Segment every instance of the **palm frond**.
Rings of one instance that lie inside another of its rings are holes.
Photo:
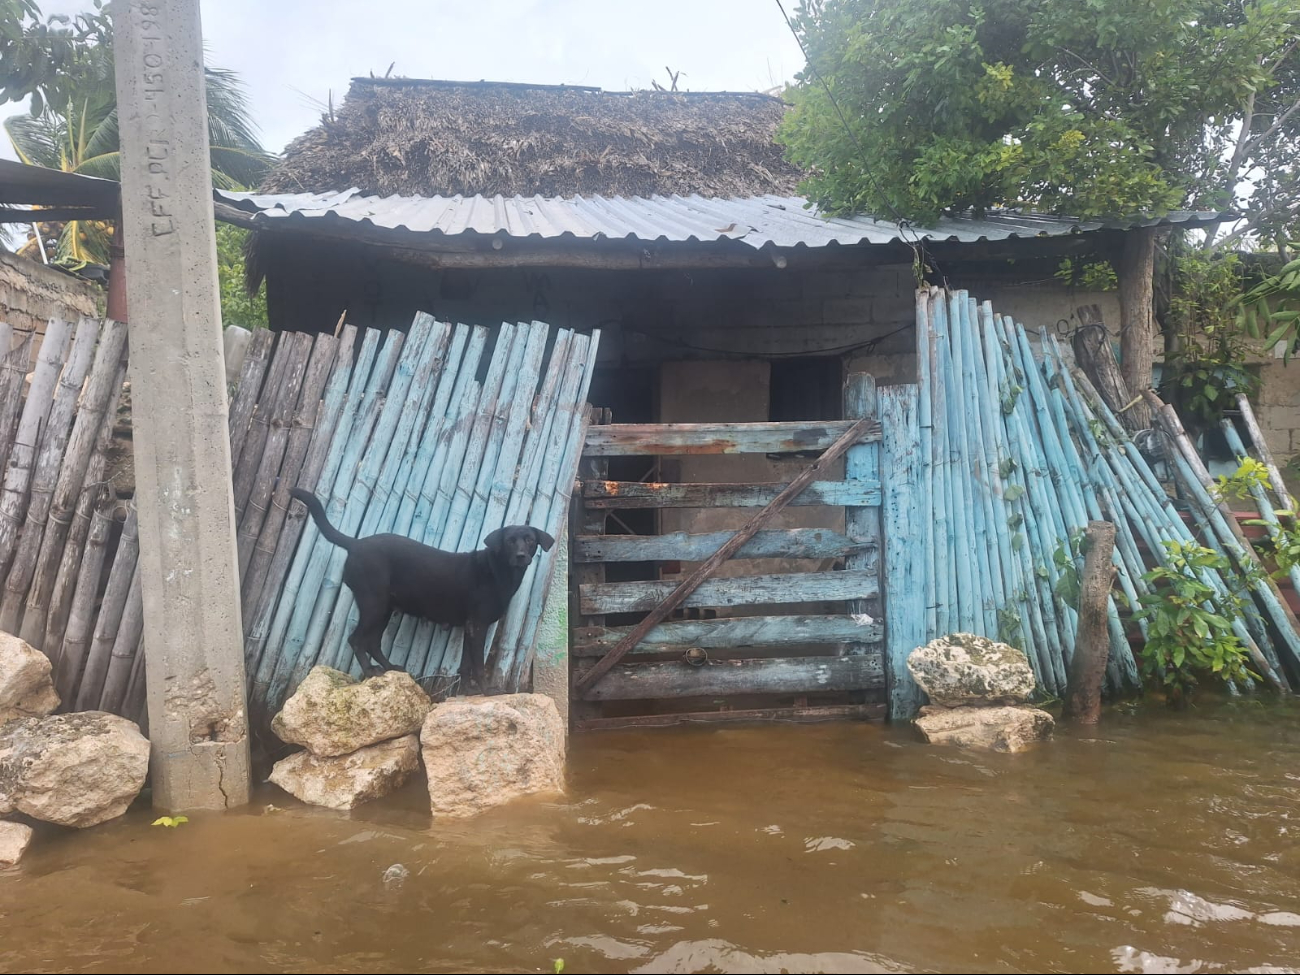
[[[24,114],[15,115],[4,120],[4,127],[10,143],[19,159],[26,164],[58,169],[60,165],[63,128],[61,120],[56,116],[48,112],[36,117]]]

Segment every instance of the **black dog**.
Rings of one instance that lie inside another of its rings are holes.
[[[295,487],[290,494],[305,504],[325,539],[348,551],[342,578],[355,597],[360,620],[348,640],[366,678],[397,668],[383,653],[380,641],[393,609],[438,623],[466,627],[460,674],[484,690],[485,639],[489,626],[503,616],[539,546],[549,552],[555,541],[548,533],[528,526],[507,526],[493,531],[484,539],[485,549],[470,553],[448,553],[397,534],[379,534],[361,538],[347,537],[329,523],[322,503],[312,493]]]

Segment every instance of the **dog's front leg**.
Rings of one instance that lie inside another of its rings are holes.
[[[480,694],[488,693],[484,678],[484,647],[487,625],[472,619],[466,622],[461,668],[462,679],[468,677]]]

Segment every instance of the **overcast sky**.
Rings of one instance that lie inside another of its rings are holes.
[[[353,75],[383,74],[394,61],[393,74],[408,77],[591,85],[613,90],[649,87],[652,80],[667,85],[666,66],[681,72],[679,88],[694,90],[763,90],[790,80],[804,62],[774,0],[448,0],[202,0],[203,28],[210,64],[235,70],[246,83],[266,147],[275,151],[315,124],[331,92],[339,105]],[[90,6],[80,0],[40,0],[45,13],[72,13]],[[0,116],[12,114],[15,106],[3,106]],[[5,139],[2,155],[14,158]]]

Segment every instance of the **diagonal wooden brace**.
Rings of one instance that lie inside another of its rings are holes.
[[[879,423],[876,419],[864,418],[857,422],[832,444],[807,468],[712,555],[702,563],[591,669],[575,679],[575,689],[582,695],[603,677],[655,627],[661,623],[725,562],[737,552],[767,523],[817,478],[824,468],[844,454],[849,448],[863,441],[879,437]]]

